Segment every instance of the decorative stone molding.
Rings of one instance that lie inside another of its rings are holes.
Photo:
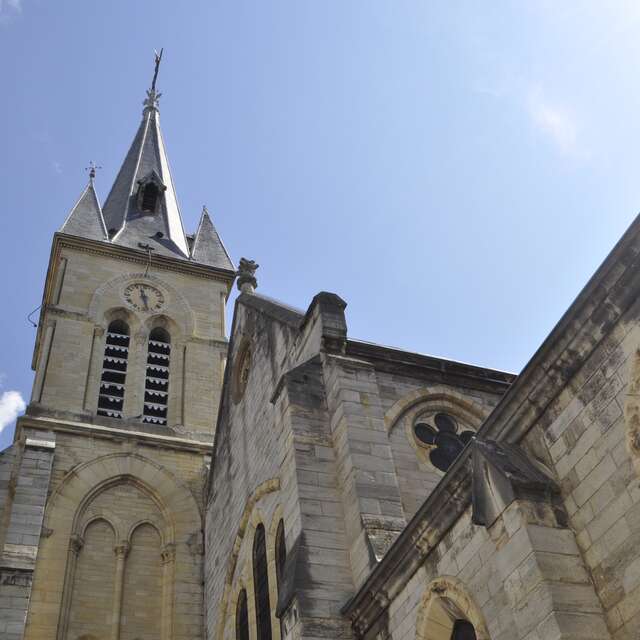
[[[416,640],[450,640],[454,623],[458,619],[466,620],[473,625],[477,640],[490,640],[484,616],[481,610],[467,591],[463,583],[455,577],[443,576],[431,582],[424,591],[418,614],[416,624]]]
[[[161,559],[163,564],[168,564],[166,563],[174,562],[176,554],[176,547],[174,543],[169,543],[162,548],[161,555]]]
[[[31,570],[10,569],[0,568],[0,585],[4,586],[27,587],[31,587],[33,579],[33,571]]]
[[[237,288],[243,293],[253,293],[257,287],[257,280],[255,276],[255,273],[259,266],[255,261],[241,257],[239,263],[239,268],[237,272]]]
[[[78,555],[82,549],[84,545],[84,538],[78,534],[74,534],[71,535],[69,543],[69,549],[73,554]]]
[[[454,390],[439,386],[435,386],[428,389],[418,389],[407,394],[398,400],[386,413],[384,419],[385,425],[389,434],[408,413],[412,414],[431,409],[435,411],[450,412],[455,416],[460,416],[477,431],[485,416],[480,407],[460,397]]]
[[[490,527],[512,502],[516,500],[553,505],[553,499],[560,495],[560,488],[552,478],[551,473],[542,469],[540,463],[534,463],[518,445],[477,439],[471,443],[472,453],[472,520],[475,524]]]

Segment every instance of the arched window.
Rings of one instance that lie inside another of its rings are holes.
[[[278,592],[280,592],[283,584],[285,563],[286,563],[286,545],[284,527],[284,522],[281,518],[279,522],[276,534],[275,551],[276,576]]]
[[[263,525],[260,523],[256,529],[253,547],[253,566],[256,612],[257,640],[272,640],[271,616],[266,548],[265,530]]]
[[[125,391],[125,386],[130,338],[128,325],[123,320],[115,320],[109,324],[106,337],[102,371],[100,383],[97,414],[103,416],[121,419],[123,415],[123,410]]]
[[[467,592],[464,583],[450,576],[435,579],[428,585],[422,598],[422,604],[419,608],[416,620],[416,640],[486,640],[490,638],[482,611]]]
[[[472,624],[468,621],[459,619],[455,621],[451,638],[451,640],[477,640],[475,630]]]
[[[152,182],[148,182],[143,188],[141,207],[142,212],[148,212],[152,213],[156,212],[157,202],[159,194],[159,188]]]
[[[239,594],[236,609],[236,640],[249,640],[249,624],[248,617],[247,594],[245,589],[242,589]]]
[[[167,425],[167,412],[169,385],[169,371],[171,346],[169,332],[157,326],[149,335],[146,371],[143,422],[163,425]]]

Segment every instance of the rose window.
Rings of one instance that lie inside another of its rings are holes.
[[[474,431],[466,430],[460,430],[457,421],[450,415],[443,413],[438,413],[427,419],[420,417],[414,426],[414,432],[416,439],[421,446],[430,449],[429,458],[432,464],[441,471],[446,471],[452,464],[474,435]]]

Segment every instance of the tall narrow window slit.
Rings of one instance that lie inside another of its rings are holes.
[[[278,593],[282,590],[284,578],[284,572],[286,560],[286,545],[284,527],[284,522],[281,518],[277,528],[275,544],[276,574]]]
[[[247,594],[245,589],[242,589],[239,595],[236,610],[236,640],[250,640],[249,629],[248,611],[247,600]]]
[[[169,333],[161,328],[154,328],[149,335],[146,371],[143,422],[162,425],[167,425],[168,396],[169,392],[169,372],[171,345]]]
[[[272,640],[271,617],[269,590],[268,569],[266,551],[266,545],[265,530],[263,525],[260,523],[256,529],[253,548],[253,563],[256,615],[257,640]]]
[[[99,392],[97,414],[103,416],[119,419],[123,418],[123,411],[130,338],[128,325],[123,320],[115,320],[109,324],[106,335],[105,346]]]

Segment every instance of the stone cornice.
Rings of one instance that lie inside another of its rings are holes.
[[[207,455],[211,453],[212,442],[202,442],[177,436],[170,436],[150,433],[133,429],[123,429],[107,426],[53,417],[24,415],[17,420],[15,439],[19,439],[21,430],[26,427],[50,431],[76,434],[85,436],[90,435],[95,437],[109,439],[135,440],[142,444],[202,454]]]
[[[53,243],[61,248],[67,247],[93,254],[111,257],[121,260],[144,265],[150,264],[151,268],[179,272],[224,282],[229,292],[235,278],[235,272],[206,265],[199,263],[161,255],[152,255],[150,261],[147,252],[123,246],[55,232]]]
[[[519,443],[609,333],[615,325],[640,297],[640,217],[638,217],[599,268],[480,428],[477,437]],[[451,527],[471,504],[471,449],[467,446],[354,596],[341,610],[350,617],[355,631],[361,636],[380,620],[389,604],[398,594]]]
[[[347,355],[365,359],[373,364],[377,370],[383,371],[415,378],[422,378],[433,381],[502,394],[506,391],[516,378],[515,374],[431,356],[406,351],[399,349],[356,340],[348,339],[346,349]]]

